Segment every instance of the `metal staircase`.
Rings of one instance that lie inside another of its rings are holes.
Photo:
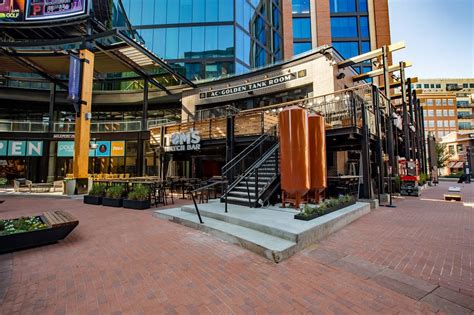
[[[253,143],[223,167],[222,174],[229,180],[229,185],[222,198],[227,197],[227,202],[233,204],[243,205],[251,207],[259,207],[267,204],[279,189],[279,179],[280,175],[279,160],[279,145],[275,133],[276,129],[273,129],[260,137]]]

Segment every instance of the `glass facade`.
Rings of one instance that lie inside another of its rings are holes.
[[[296,55],[312,49],[311,38],[311,28],[310,5],[310,0],[292,0],[292,10],[293,18],[292,22],[293,26],[293,51],[294,55]]]
[[[124,0],[123,3],[131,23],[145,42],[145,46],[153,51],[159,56],[165,59],[179,71],[192,80],[221,77],[236,73],[243,73],[255,67],[263,66],[282,59],[281,5],[279,1],[273,0]]]
[[[367,0],[330,0],[331,26],[332,41],[333,45],[344,58],[349,58],[370,51],[370,36],[368,16]],[[356,71],[361,72],[368,72],[372,69],[370,64],[360,64],[355,66]]]

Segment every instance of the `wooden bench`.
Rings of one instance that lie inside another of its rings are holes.
[[[44,223],[51,225],[53,227],[58,227],[68,225],[76,225],[80,222],[70,214],[64,211],[60,210],[58,211],[53,211],[45,212],[43,215],[47,222]]]
[[[458,194],[444,194],[444,200],[447,201],[462,201],[462,196]]]

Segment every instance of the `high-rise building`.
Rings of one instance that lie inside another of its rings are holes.
[[[282,59],[282,49],[281,2],[276,0],[124,0],[123,3],[131,24],[138,32],[145,42],[145,46],[167,61],[180,71],[184,72],[187,77],[194,80],[215,77],[223,77],[229,74],[248,72],[252,68],[259,67],[273,63]]]
[[[283,30],[284,34],[284,56],[287,58],[325,44],[332,44],[344,58],[349,58],[364,53],[390,43],[388,4],[387,0],[292,0],[291,7],[287,4],[284,8]],[[355,69],[360,72],[366,72],[372,69],[370,64],[360,64]]]
[[[438,140],[452,132],[470,132],[474,131],[474,117],[473,113],[474,105],[474,79],[422,79],[412,86],[419,91],[417,96],[423,108],[425,129],[427,135],[431,132]]]

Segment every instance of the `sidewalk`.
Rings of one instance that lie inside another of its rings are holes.
[[[0,205],[0,218],[8,218],[58,209],[69,211],[80,220],[80,224],[66,240],[57,244],[17,252],[0,256],[0,314],[20,313],[25,314],[175,314],[179,313],[228,314],[268,313],[277,314],[302,313],[428,313],[442,311],[449,313],[470,313],[474,308],[474,296],[472,262],[474,238],[473,228],[474,208],[460,204],[410,198],[396,201],[397,208],[380,208],[280,264],[275,264],[249,251],[189,228],[153,218],[152,211],[140,211],[85,205],[79,200],[55,199],[11,198],[1,196],[7,201]],[[449,184],[443,184],[424,192],[421,198],[439,200]],[[465,185],[463,193],[467,201],[474,202],[474,185]]]

